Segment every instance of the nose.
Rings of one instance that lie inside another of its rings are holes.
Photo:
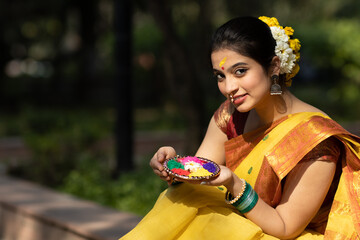
[[[236,79],[234,79],[230,77],[231,78],[226,78],[225,81],[225,90],[228,95],[233,95],[237,92],[239,87],[238,86]]]

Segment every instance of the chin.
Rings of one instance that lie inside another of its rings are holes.
[[[234,104],[235,109],[239,112],[245,113],[248,112],[254,108],[252,107],[251,107],[243,105],[235,106]]]

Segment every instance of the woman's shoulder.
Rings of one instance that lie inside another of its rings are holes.
[[[292,114],[304,112],[318,112],[328,117],[328,114],[323,111],[320,109],[307,103],[300,100],[296,100],[294,104],[292,110]]]

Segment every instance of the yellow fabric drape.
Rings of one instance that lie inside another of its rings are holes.
[[[183,183],[179,185],[170,187],[161,194],[153,208],[134,229],[124,236],[121,240],[134,239],[150,240],[163,239],[261,239],[278,239],[264,233],[259,227],[244,217],[233,207],[224,202],[224,191],[214,187]],[[358,170],[347,168],[348,163],[354,165],[352,161],[344,162],[344,170],[346,174],[342,176],[329,219],[329,223],[325,235],[325,239],[358,239],[356,228],[356,217],[352,211],[360,205],[358,201],[350,196],[353,192],[359,194],[359,179]],[[256,170],[249,160],[252,156],[266,156],[270,158],[290,130],[295,128],[301,123],[319,115],[318,113],[305,113],[291,116],[271,131],[266,141],[270,146],[261,141],[261,145],[254,148],[248,159],[243,160],[249,165],[240,164],[235,173],[241,174],[249,172],[249,166],[253,168],[250,176],[246,177],[248,181],[256,182]],[[360,148],[359,139],[355,140],[347,135],[335,135],[339,133],[335,131],[331,135],[337,136],[345,144],[349,157],[353,157],[359,154]],[[312,239],[323,239],[324,235],[311,231],[306,230],[297,239],[301,240]],[[292,165],[279,161],[271,165],[278,170],[280,176],[291,170]],[[264,157],[260,157],[259,161],[263,161]],[[339,228],[342,224],[347,227]]]
[[[311,117],[316,116],[325,116],[320,113],[306,112],[305,113],[290,115],[288,119],[277,126],[258,143],[246,158],[245,160],[241,162],[234,172],[238,176],[245,179],[252,187],[254,187],[261,167],[265,156],[269,152],[285,137],[288,132],[288,130],[293,128],[299,121],[308,121]],[[236,141],[236,138],[232,140]],[[231,140],[227,142],[231,142]]]

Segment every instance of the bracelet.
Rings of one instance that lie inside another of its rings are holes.
[[[228,191],[227,190],[225,200],[227,204],[232,204],[232,205],[238,201],[244,193],[246,188],[246,181],[244,179],[240,179],[242,182],[242,189],[240,193],[234,198],[233,198],[232,194]]]
[[[251,186],[251,185],[247,183],[246,182],[248,191],[247,190],[245,195],[245,192],[242,198],[241,197],[239,203],[236,207],[239,211],[239,212],[243,214],[248,212],[253,209],[258,201],[258,195]]]
[[[243,214],[248,212],[253,209],[258,201],[258,195],[251,186],[251,185],[244,180],[243,179],[243,183],[245,183],[245,185],[242,190],[242,191],[237,197],[233,198],[232,197],[231,193],[229,192],[226,193],[225,201],[229,204],[231,204],[239,210],[239,212]]]

